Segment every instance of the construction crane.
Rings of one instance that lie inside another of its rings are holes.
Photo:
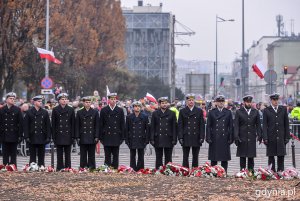
[[[190,36],[195,35],[195,32],[191,29],[185,25],[181,23],[175,19],[175,15],[173,15],[173,22],[172,20],[173,25],[173,29],[171,37],[171,79],[170,96],[170,100],[173,101],[175,100],[175,80],[176,68],[177,68],[175,60],[175,47],[176,45],[183,46],[189,46],[190,44],[184,40],[179,37],[182,36]],[[179,26],[182,31],[179,31],[178,32],[176,24],[177,25]],[[177,43],[175,43],[175,36],[177,40]]]

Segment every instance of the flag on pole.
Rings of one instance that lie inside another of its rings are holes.
[[[252,67],[253,71],[262,79],[264,78],[264,74],[266,71],[267,70],[263,64],[259,61],[257,62],[255,63],[257,64],[253,64]]]
[[[108,86],[107,84],[106,87],[106,96],[107,98],[110,93]]]
[[[108,105],[109,101],[108,96],[110,93],[108,86],[107,84],[106,87],[106,100]]]
[[[149,101],[157,103],[157,101],[154,96],[147,92],[146,97]]]
[[[53,51],[45,50],[47,49],[37,48],[38,51],[40,55],[40,58],[44,59],[44,58],[48,60],[49,61],[53,62],[57,64],[61,64],[62,62],[59,60],[55,58],[54,53]]]
[[[224,77],[221,77],[220,82],[220,87],[224,87]]]

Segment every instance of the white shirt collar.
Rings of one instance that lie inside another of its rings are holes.
[[[110,104],[109,106],[111,110],[114,110],[116,106],[115,104],[113,108],[112,108]]]
[[[190,110],[191,112],[194,108],[194,105],[192,108],[188,107]]]
[[[275,112],[277,112],[278,108],[278,105],[275,110],[275,106],[271,105]]]
[[[217,108],[221,113],[224,107],[221,108],[217,107]]]
[[[244,108],[248,114],[249,115],[250,115],[251,109],[252,108],[248,109],[245,107]]]

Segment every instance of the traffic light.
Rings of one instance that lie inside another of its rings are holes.
[[[220,86],[224,86],[224,77],[221,77],[220,82]]]
[[[240,78],[236,79],[236,85],[239,86],[240,86],[240,79],[238,79]]]
[[[284,74],[286,75],[288,71],[288,66],[284,66]]]

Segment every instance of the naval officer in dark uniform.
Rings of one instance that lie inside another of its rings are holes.
[[[163,152],[165,156],[165,166],[168,162],[172,162],[172,151],[174,146],[177,142],[177,121],[175,112],[171,111],[168,107],[168,97],[162,97],[158,99],[159,109],[153,112],[151,122],[151,130],[150,143],[155,147],[156,159],[156,166],[155,164],[156,169],[163,165]]]
[[[22,141],[23,137],[23,116],[21,111],[19,107],[15,106],[16,93],[12,92],[6,94],[6,105],[4,106],[0,109],[0,141],[2,142],[3,162],[4,165],[11,164],[15,164],[17,167],[17,145]]]
[[[24,119],[24,137],[29,144],[30,158],[30,159],[29,163],[35,162],[36,164],[36,156],[38,156],[38,165],[41,166],[45,166],[45,145],[49,143],[50,143],[51,135],[51,126],[48,111],[42,108],[43,102],[42,104],[43,96],[39,95],[32,98],[33,102],[33,107],[28,110]]]
[[[192,167],[198,167],[198,162],[200,147],[204,141],[205,137],[205,127],[202,109],[195,107],[195,94],[186,94],[186,107],[180,110],[179,114],[178,125],[178,138],[183,150],[183,161],[182,165],[185,167],[189,167],[189,154],[191,148],[193,153],[192,162]]]
[[[286,146],[290,139],[289,122],[287,111],[285,107],[279,104],[279,99],[280,95],[276,93],[271,95],[270,94],[270,99],[271,105],[264,109],[263,116],[263,141],[267,148],[266,153],[268,157],[268,165],[272,165],[271,169],[275,172],[275,156],[277,156],[277,171],[279,172],[284,171],[284,157],[286,154]]]
[[[243,99],[245,105],[238,110],[236,112],[234,123],[234,135],[235,143],[237,147],[237,157],[240,157],[240,168],[241,170],[246,168],[246,158],[248,158],[248,170],[254,170],[254,157],[256,157],[256,143],[257,141],[261,142],[262,136],[262,130],[261,126],[260,117],[258,110],[252,107],[252,103],[253,97],[250,95],[246,95]]]
[[[83,168],[95,169],[96,168],[95,157],[95,149],[97,142],[98,144],[99,136],[99,115],[98,111],[92,108],[91,107],[91,97],[83,97],[83,99],[82,99],[84,107],[77,112],[75,125],[76,129],[75,133],[78,145],[80,146],[80,167]]]
[[[228,162],[231,158],[230,146],[233,142],[233,120],[231,111],[224,107],[225,97],[222,95],[218,95],[215,100],[217,106],[209,112],[207,117],[206,140],[209,145],[209,150],[208,159],[211,160],[211,166],[217,165],[217,161],[221,161],[221,165],[227,173]]]
[[[52,112],[52,118],[53,140],[57,148],[57,170],[60,170],[66,168],[71,168],[71,148],[72,144],[75,139],[75,113],[73,108],[67,105],[68,98],[68,94],[64,93],[62,93],[57,96],[59,103],[59,105],[54,108]],[[63,154],[65,154],[65,164],[63,158]]]
[[[136,171],[137,171],[144,168],[144,150],[146,146],[149,142],[149,123],[148,116],[141,112],[142,105],[140,101],[136,101],[132,103],[133,109],[133,113],[129,114],[126,118],[126,123],[125,142],[128,146],[130,150],[130,167],[131,167]],[[136,159],[136,151],[138,155],[138,158],[136,162]]]
[[[116,105],[117,99],[117,93],[110,93],[108,96],[109,102],[108,106],[103,108],[100,113],[100,134],[99,138],[101,143],[104,145],[105,159],[104,163],[109,166],[111,166],[116,169],[118,168],[119,164],[119,149],[125,138],[125,118],[124,114],[123,109]],[[113,157],[113,161],[111,161],[112,155]]]

